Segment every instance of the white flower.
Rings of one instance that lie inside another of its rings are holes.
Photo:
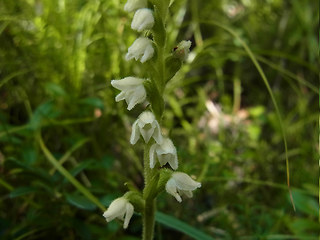
[[[130,110],[137,104],[142,103],[146,98],[146,91],[143,84],[144,80],[139,78],[133,77],[126,77],[126,78],[119,80],[113,80],[111,81],[111,85],[115,88],[121,90],[121,91],[115,98],[116,102],[118,102],[122,100],[126,101],[128,106],[127,109]]]
[[[188,41],[184,40],[182,41],[181,41],[175,49],[173,55],[174,53],[174,56],[181,59],[182,60],[186,60],[190,51],[191,43],[191,42],[189,39]]]
[[[131,28],[136,31],[141,32],[144,30],[148,30],[152,28],[154,24],[154,19],[153,14],[151,9],[143,8],[142,9],[138,9],[135,13],[131,24]]]
[[[135,144],[138,140],[141,134],[145,142],[148,143],[151,137],[153,137],[155,141],[159,144],[162,143],[162,137],[160,127],[158,122],[155,118],[154,114],[153,113],[149,111],[145,111],[139,115],[138,119],[133,123],[132,128],[132,132],[131,136],[130,141],[131,144]]]
[[[180,195],[183,194],[190,198],[193,196],[192,191],[196,189],[201,187],[201,183],[194,181],[191,177],[184,173],[180,172],[174,172],[171,177],[166,184],[166,191],[170,194],[174,196],[178,202],[181,202],[182,200]]]
[[[126,12],[130,12],[134,11],[138,9],[147,7],[147,0],[128,0],[124,7],[124,9]]]
[[[178,161],[176,149],[172,142],[169,138],[164,138],[161,144],[156,143],[152,145],[149,152],[150,162],[150,168],[154,168],[154,167],[156,163],[156,157],[157,157],[159,161],[161,166],[166,165],[164,164],[169,163],[172,169],[176,170],[178,167]]]
[[[120,198],[115,199],[110,205],[107,211],[104,212],[103,215],[106,219],[107,222],[109,222],[116,218],[121,219],[119,220],[124,220],[124,224],[123,227],[125,230],[128,226],[130,220],[134,212],[134,208],[132,204],[125,198],[124,197],[120,197]]]
[[[132,45],[128,48],[128,52],[126,55],[126,60],[128,61],[134,58],[136,59],[134,60],[139,60],[139,58],[142,64],[151,58],[152,58],[154,53],[154,49],[152,45],[152,41],[149,39],[145,37],[140,37],[134,41]]]

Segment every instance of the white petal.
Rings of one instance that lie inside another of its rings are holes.
[[[175,197],[178,202],[182,202],[182,200],[180,196],[177,191],[176,184],[174,180],[174,179],[171,178],[166,184],[166,188],[165,186],[167,192]]]
[[[106,219],[108,223],[109,222],[118,217],[123,215],[125,213],[126,209],[125,209],[127,201],[123,198],[117,198],[111,203],[107,211],[104,212],[103,215]]]
[[[126,56],[126,60],[128,61],[134,58],[137,60],[141,59],[142,64],[143,63],[148,60],[153,56],[154,52],[152,41],[148,38],[144,37],[140,37],[134,41],[132,45],[128,48],[128,52]]]
[[[132,127],[132,131],[130,139],[130,143],[133,145],[137,142],[140,136],[139,128],[138,125],[139,119],[138,119],[133,123]]]
[[[118,102],[125,99],[125,92],[124,91],[120,92],[115,98],[115,101]]]
[[[148,143],[154,132],[154,128],[147,129],[141,128],[140,127],[140,132],[146,144],[147,143]],[[145,127],[149,125],[150,124],[146,124]]]
[[[131,110],[135,105],[143,102],[146,98],[146,91],[143,85],[140,85],[135,88],[133,92],[128,98],[129,103],[128,106],[128,110]]]
[[[145,8],[147,5],[147,1],[145,0],[128,0],[124,7],[124,11],[129,12],[135,11],[136,10],[140,8]]]
[[[137,10],[134,16],[131,24],[131,28],[138,31],[138,32],[142,32],[143,30],[147,30],[152,28],[154,24],[154,19],[153,15],[152,10],[146,8],[142,8]]]
[[[191,177],[184,173],[180,172],[175,172],[174,174],[173,172],[172,178],[175,180],[177,187],[178,188],[185,191],[196,190],[194,189],[199,188],[201,187],[201,183],[194,181]]]
[[[132,204],[128,202],[126,205],[126,214],[125,216],[123,228],[126,229],[128,226],[130,220],[134,212],[134,208]]]
[[[172,169],[175,170],[178,168],[178,159],[176,154],[172,154],[170,160],[168,162]]]
[[[154,54],[154,50],[152,46],[150,45],[148,46],[147,46],[142,57],[140,61],[142,62],[140,63],[143,63],[152,58]]]
[[[128,77],[118,80],[113,80],[112,79],[111,84],[113,87],[123,91],[124,90],[131,89],[133,87],[141,85],[145,80],[140,78],[134,77]]]
[[[149,111],[145,111],[139,115],[140,123],[139,125],[141,128],[144,127],[145,124],[150,124],[154,122],[155,121],[155,117],[153,113]]]
[[[154,120],[155,129],[154,130],[153,137],[155,141],[159,144],[161,144],[163,140],[160,127],[158,122],[156,121],[158,120]]]
[[[128,61],[134,58],[134,55],[133,54],[128,52],[125,57],[125,60]]]
[[[153,144],[150,148],[149,153],[150,164],[150,168],[154,168],[156,163],[155,156],[155,151],[157,144]]]
[[[189,191],[179,190],[178,189],[179,193],[181,193],[187,196],[188,198],[192,198],[193,194],[192,191]]]
[[[170,140],[172,139],[167,138],[163,138],[163,139],[162,143],[158,146],[161,146],[157,149],[157,153],[160,154],[168,154],[166,153],[176,154],[176,149],[172,141]]]
[[[141,85],[137,87],[136,88],[131,90],[130,93],[128,90],[128,96],[126,96],[126,101],[128,105],[128,108],[126,109],[130,110],[136,105],[143,102],[146,98],[146,93],[145,89],[143,85]]]

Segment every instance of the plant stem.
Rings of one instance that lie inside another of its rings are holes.
[[[154,231],[155,213],[155,200],[153,199],[149,199],[145,201],[145,206],[143,218],[143,240],[152,240],[153,238]]]
[[[145,208],[143,214],[143,240],[152,240],[153,238],[154,229],[155,215],[155,207],[156,209],[155,199],[152,197],[150,197],[150,186],[148,185],[152,184],[152,176],[154,176],[154,172],[155,170],[150,168],[149,165],[149,155],[150,143],[149,143],[145,145],[144,156],[144,177],[145,185],[143,193],[143,196],[145,200]]]

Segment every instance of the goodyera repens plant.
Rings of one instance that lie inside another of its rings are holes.
[[[167,82],[173,77],[180,68],[183,62],[187,57],[191,45],[191,41],[182,41],[175,47],[171,46],[167,46],[166,27],[165,27],[168,10],[170,6],[170,0],[128,0],[123,9],[128,12],[134,12],[131,27],[142,35],[136,39],[128,49],[128,52],[124,58],[128,61],[134,59],[143,63],[142,67],[146,67],[148,76],[143,76],[135,77],[131,76],[118,80],[112,80],[111,85],[115,88],[121,91],[115,98],[117,102],[122,100],[126,101],[128,110],[132,109],[138,104],[148,101],[147,109],[141,113],[133,124],[130,142],[134,146],[139,140],[145,144],[144,155],[144,177],[145,185],[142,193],[133,188],[121,197],[114,200],[110,205],[108,209],[103,215],[108,222],[116,218],[124,220],[123,228],[127,228],[134,211],[141,213],[143,218],[143,240],[149,240],[153,238],[154,221],[156,206],[155,200],[158,194],[164,190],[175,198],[178,202],[182,202],[182,196],[192,197],[192,191],[201,187],[201,183],[197,182],[185,173],[177,171],[178,167],[178,159],[176,149],[172,140],[166,136],[162,136],[161,126],[161,122],[164,110],[164,101],[163,96]],[[172,51],[167,49],[175,49]]]

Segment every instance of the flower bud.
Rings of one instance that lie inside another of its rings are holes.
[[[187,59],[189,52],[190,52],[191,42],[190,40],[186,41],[187,40],[183,40],[183,42],[182,40],[174,50],[173,55],[174,56],[178,58],[183,61]]]

